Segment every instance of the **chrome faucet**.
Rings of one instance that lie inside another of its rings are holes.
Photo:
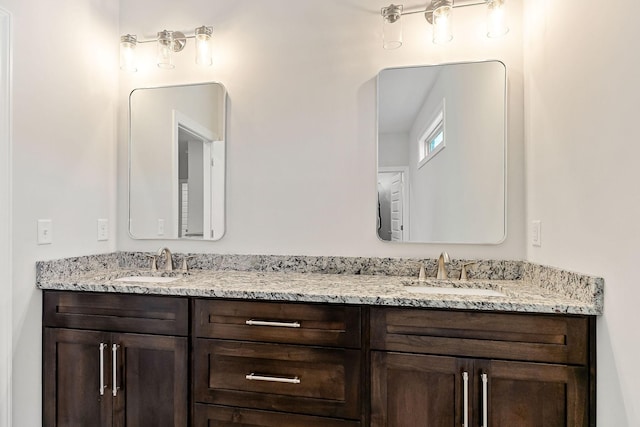
[[[438,259],[437,279],[447,279],[448,277],[446,266],[450,261],[449,254],[445,251],[443,251],[440,255]]]
[[[168,247],[163,247],[158,250],[157,255],[158,257],[162,257],[164,253],[165,257],[166,255],[165,270],[168,271],[172,271],[173,269],[172,254]]]

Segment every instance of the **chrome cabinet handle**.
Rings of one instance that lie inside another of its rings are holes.
[[[100,357],[99,356],[100,364],[100,381],[99,392],[100,396],[104,396],[104,390],[108,387],[105,385],[104,376],[104,351],[107,347],[107,344],[103,343],[100,343],[99,349],[99,353]]]
[[[481,376],[482,384],[482,427],[488,427],[488,375],[483,373]]]
[[[273,382],[293,384],[300,384],[301,382],[300,378],[298,377],[289,378],[283,377],[264,376],[255,374],[256,373],[252,373],[245,376],[246,379],[252,381],[262,381]]]
[[[117,396],[117,390],[118,392],[119,388],[117,385],[117,353],[119,346],[120,345],[114,344],[112,346],[112,381],[113,385],[112,389],[112,393],[114,397]]]
[[[469,377],[468,372],[462,372],[463,384],[463,427],[468,427],[468,419],[469,415],[468,411],[469,397]]]
[[[296,321],[288,322],[268,321],[251,319],[245,321],[245,324],[251,326],[262,326],[279,327],[296,328],[300,328],[301,326],[300,322]]]

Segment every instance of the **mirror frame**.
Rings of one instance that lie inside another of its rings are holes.
[[[130,91],[127,102],[128,108],[128,123],[127,136],[128,140],[127,159],[127,164],[128,168],[127,173],[127,233],[131,239],[138,240],[171,240],[176,241],[215,242],[220,240],[226,235],[227,223],[227,214],[226,216],[228,171],[227,162],[227,122],[229,98],[228,92],[226,86],[220,82],[216,81],[190,83],[161,86],[136,87]],[[223,231],[219,238],[215,239],[192,239],[177,237],[138,237],[133,235],[131,228],[132,201],[131,196],[132,168],[132,119],[131,96],[135,91],[151,89],[176,88],[185,87],[201,86],[215,84],[220,86],[224,92],[223,108],[221,120],[223,124],[223,130],[222,135],[225,147],[224,152],[224,173],[223,224]]]

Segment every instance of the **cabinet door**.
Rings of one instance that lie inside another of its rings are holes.
[[[117,393],[114,399],[114,426],[119,427],[186,427],[188,423],[188,375],[187,338],[130,334],[114,334],[111,341],[118,346],[115,355]]]
[[[463,359],[449,357],[379,352],[372,352],[372,382],[371,427],[398,427],[417,426],[440,427],[458,427],[463,425],[465,413],[470,417],[470,394],[464,399],[464,392],[473,393],[472,374],[469,363]]]
[[[588,425],[588,377],[586,368],[568,366],[517,362],[492,361],[476,363],[479,367],[477,378],[481,400],[487,395],[487,410],[488,426],[495,427],[582,427]],[[482,382],[482,374],[486,374],[486,387]],[[479,425],[485,425],[481,419]],[[482,419],[483,410],[479,414]]]
[[[44,427],[111,426],[112,414],[110,354],[106,348],[101,350],[100,344],[107,345],[110,341],[110,334],[103,332],[45,328],[44,333],[44,378]],[[101,379],[106,388],[101,391]]]

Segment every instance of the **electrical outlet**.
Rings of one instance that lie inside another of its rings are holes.
[[[109,236],[109,224],[108,219],[98,219],[97,222],[97,240],[100,241],[107,241]]]
[[[541,247],[541,221],[539,220],[534,220],[533,222],[532,220],[531,235],[531,243],[532,245],[537,247]]]
[[[164,219],[158,219],[157,228],[157,232],[158,236],[163,236],[165,233],[165,223]]]
[[[48,219],[42,219],[37,221],[37,244],[40,245],[53,244],[52,227],[52,220]]]

